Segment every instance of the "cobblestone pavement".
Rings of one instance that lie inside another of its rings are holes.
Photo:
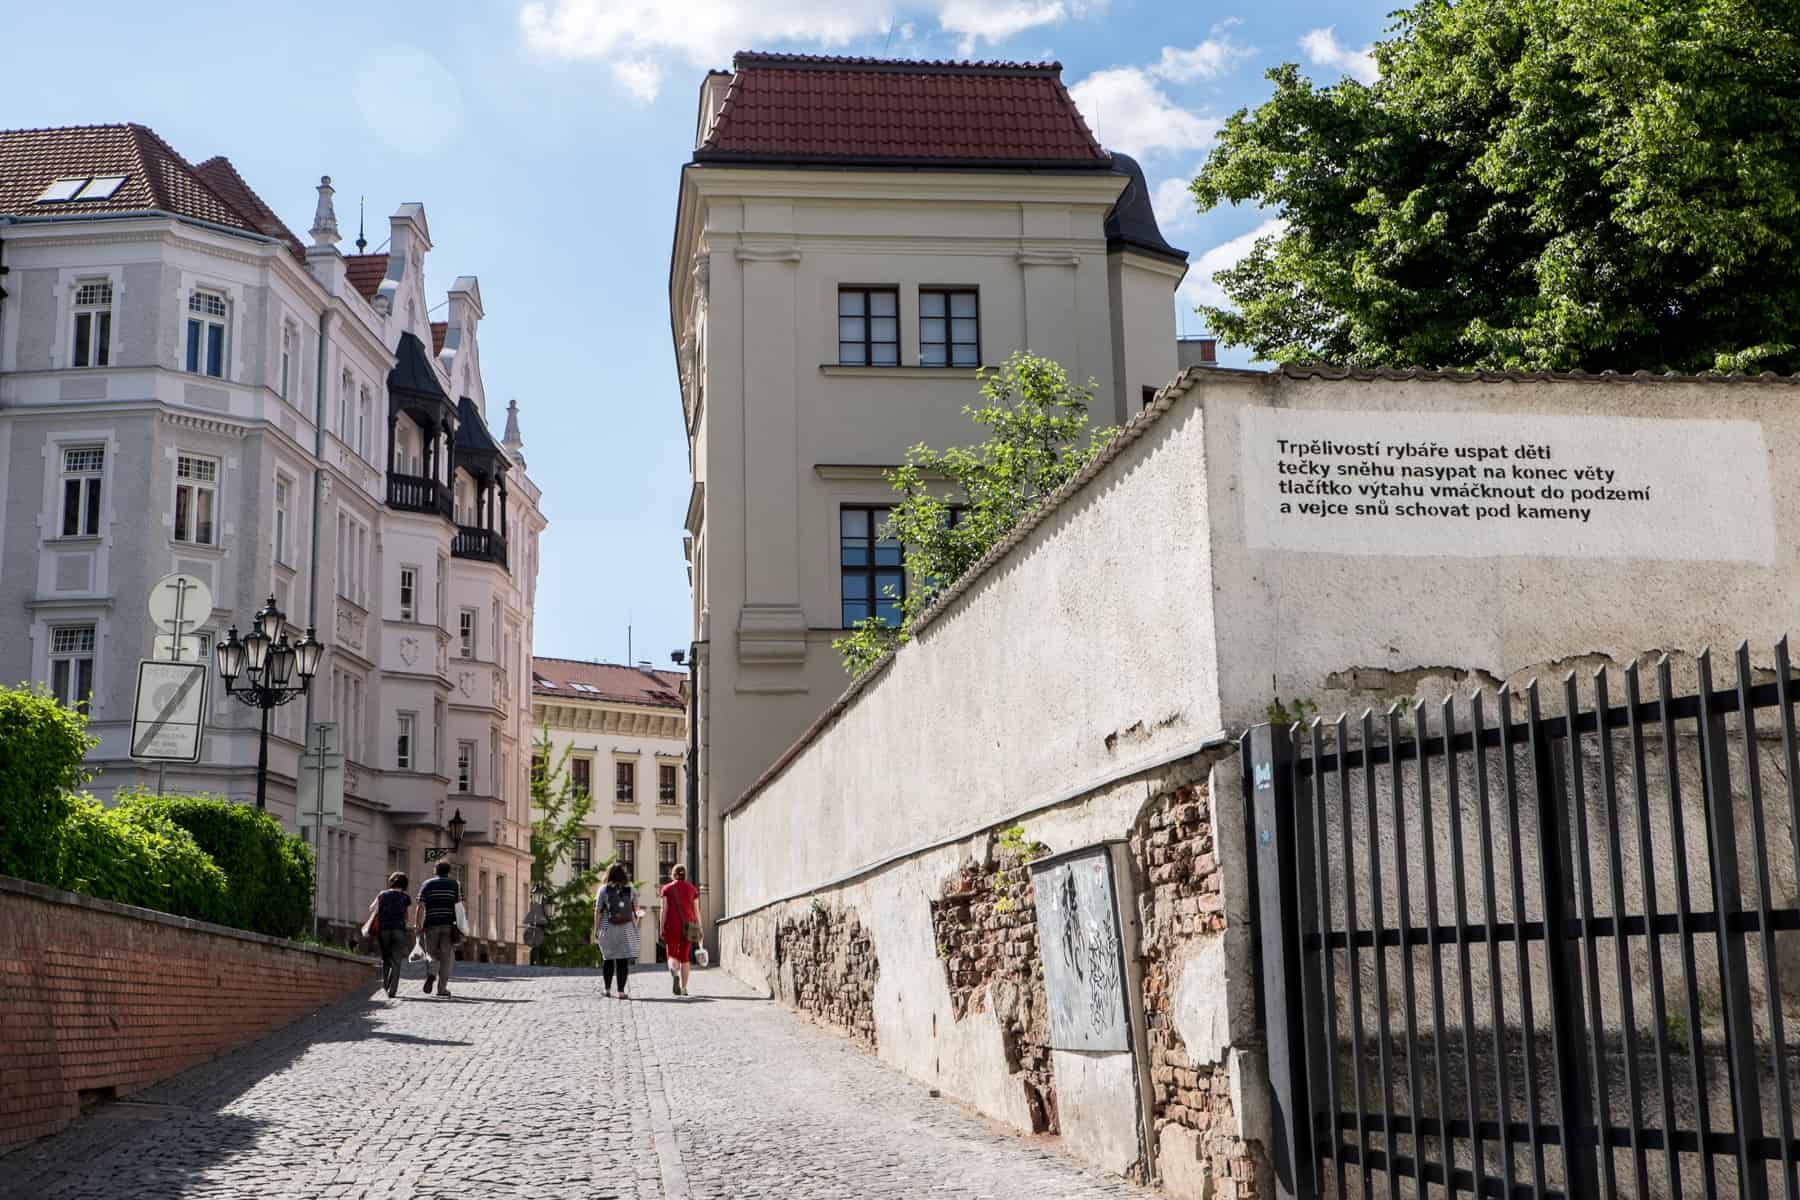
[[[719,970],[696,974],[694,997],[673,999],[665,973],[647,968],[634,977],[629,1004],[605,998],[598,973],[459,965],[452,999],[423,996],[416,967],[397,1001],[359,999],[307,1019],[251,1046],[97,1111],[57,1136],[0,1158],[0,1198],[7,1200],[524,1200],[681,1200],[688,1197],[1029,1197],[1036,1200],[1152,1194],[1078,1165],[1045,1142],[1016,1136],[943,1100],[834,1035],[750,994]]]

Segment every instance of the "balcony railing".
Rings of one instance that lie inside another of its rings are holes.
[[[459,525],[452,543],[452,554],[456,557],[493,563],[506,567],[508,562],[506,540],[503,534],[478,527]]]
[[[451,511],[451,494],[447,486],[431,478],[388,472],[388,506],[397,510],[439,515],[449,518]]]

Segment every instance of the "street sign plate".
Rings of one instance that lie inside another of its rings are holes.
[[[430,863],[449,856],[452,852],[450,848],[440,847],[427,847],[424,851],[424,861]]]
[[[158,661],[192,663],[200,662],[200,641],[196,636],[184,635],[177,640],[173,634],[158,634],[154,640],[152,658]]]
[[[133,718],[130,753],[133,758],[158,761],[198,761],[204,722],[208,667],[205,663],[170,663],[145,660],[140,663]]]
[[[151,587],[148,603],[149,612],[155,625],[166,633],[185,634],[200,628],[210,618],[213,602],[211,590],[205,581],[196,576],[177,573],[165,576]]]

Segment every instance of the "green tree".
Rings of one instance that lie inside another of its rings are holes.
[[[61,705],[45,688],[0,688],[0,873],[60,886],[57,832],[70,813],[74,794],[89,778],[83,762],[86,752],[99,741],[88,733],[86,711]]]
[[[1286,227],[1263,238],[1237,266],[1215,275],[1231,305],[1200,309],[1222,339],[1267,359],[1322,359],[1367,365],[1600,370],[1800,370],[1800,295],[1791,268],[1800,221],[1800,7],[1788,0],[1421,0],[1402,12],[1375,53],[1381,78],[1316,88],[1291,63],[1271,71],[1273,98],[1231,117],[1191,189],[1202,209],[1248,202],[1277,209]]]
[[[901,621],[894,626],[875,616],[858,622],[851,633],[833,642],[849,674],[860,676],[890,651],[910,640],[915,621],[931,602],[1009,532],[1027,512],[1080,471],[1110,439],[1116,430],[1092,428],[1088,413],[1094,387],[1073,387],[1063,367],[1049,359],[1018,351],[997,368],[979,373],[981,404],[963,411],[990,434],[980,445],[937,452],[919,444],[909,450],[906,463],[885,475],[899,499],[890,512],[885,535],[900,542],[909,585],[899,603]],[[958,495],[953,522],[951,496]]]
[[[593,903],[599,880],[617,854],[580,871],[569,871],[566,879],[559,883],[555,879],[572,860],[577,838],[587,836],[585,822],[593,806],[593,796],[576,788],[567,770],[568,748],[552,762],[550,736],[546,725],[535,748],[531,777],[533,816],[531,835],[532,867],[531,875],[533,899],[541,898],[549,919],[543,943],[532,950],[532,962],[537,965],[570,966],[598,966],[598,951],[591,941]]]

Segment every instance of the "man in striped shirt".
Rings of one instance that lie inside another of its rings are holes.
[[[440,860],[436,867],[436,877],[423,884],[419,892],[415,919],[419,921],[419,935],[428,958],[424,991],[429,994],[438,980],[438,994],[444,998],[450,996],[449,985],[454,957],[454,948],[459,932],[456,921],[456,907],[462,898],[459,885],[451,876],[451,864]]]

